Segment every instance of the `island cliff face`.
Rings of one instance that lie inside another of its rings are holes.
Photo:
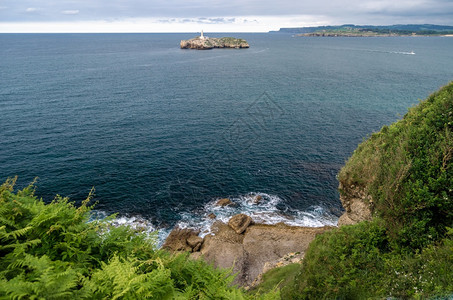
[[[246,40],[242,39],[239,39],[231,37],[214,38],[204,37],[197,37],[192,39],[186,40],[181,40],[180,45],[181,49],[190,49],[203,50],[207,50],[215,48],[237,48],[235,49],[244,48],[248,48],[250,47]]]

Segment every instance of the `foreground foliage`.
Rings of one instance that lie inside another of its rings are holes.
[[[410,298],[451,297],[453,293],[453,200],[453,82],[408,111],[403,119],[389,126],[384,126],[380,132],[374,134],[359,146],[339,174],[341,185],[340,193],[348,194],[347,187],[359,188],[372,198],[373,220],[339,228],[318,236],[310,246],[299,272],[293,281],[282,287],[282,299],[325,299]]]
[[[126,226],[116,227],[110,226],[108,220],[89,222],[91,207],[88,205],[91,195],[78,208],[66,198],[58,196],[48,205],[35,197],[33,184],[17,192],[13,191],[15,179],[9,179],[0,189],[0,298],[9,299],[143,299],[245,299],[251,298],[230,284],[233,278],[228,271],[216,270],[202,261],[188,259],[188,254],[172,255],[167,252],[155,250],[153,238],[136,232]],[[275,294],[253,296],[272,299]]]
[[[318,236],[311,245],[304,259],[303,265],[295,281],[283,287],[283,299],[369,299],[395,297],[399,299],[414,298],[426,298],[453,294],[453,241],[452,236],[426,247],[420,252],[416,251],[412,253],[399,253],[388,248],[388,238],[380,220],[375,220],[371,222],[364,222],[356,225],[344,226]]]

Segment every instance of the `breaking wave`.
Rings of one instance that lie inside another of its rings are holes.
[[[328,210],[320,206],[313,206],[305,211],[299,211],[286,208],[282,209],[278,207],[284,201],[276,195],[256,192],[229,198],[233,205],[221,207],[216,204],[220,198],[214,199],[206,204],[200,209],[190,212],[184,212],[180,213],[180,220],[176,223],[174,227],[160,227],[154,224],[150,221],[140,216],[121,216],[111,221],[114,226],[125,225],[131,226],[134,229],[145,232],[151,235],[157,230],[158,246],[161,246],[173,228],[177,227],[182,228],[192,228],[200,231],[200,236],[203,237],[211,233],[211,227],[215,221],[221,221],[227,223],[230,218],[236,214],[243,213],[250,216],[255,223],[271,224],[283,223],[292,226],[314,227],[331,226],[337,226],[338,217],[328,212]],[[102,219],[108,216],[106,213],[101,211],[93,211],[93,219]]]

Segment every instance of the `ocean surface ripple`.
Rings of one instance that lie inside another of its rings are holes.
[[[400,37],[386,38],[295,38],[282,34],[230,34],[248,41],[252,48],[239,50],[216,49],[211,51],[179,50],[179,40],[191,38],[193,34],[0,34],[0,174],[3,180],[10,176],[19,175],[18,187],[23,187],[39,176],[36,194],[49,202],[57,194],[67,196],[77,203],[83,200],[94,185],[97,217],[119,212],[119,222],[145,226],[151,232],[158,228],[161,241],[173,226],[200,228],[207,235],[212,221],[206,216],[212,212],[223,222],[240,211],[249,214],[258,222],[311,226],[334,225],[342,211],[337,190],[336,174],[355,148],[367,135],[396,120],[410,107],[453,78],[453,39],[437,37],[421,38]],[[213,204],[218,199],[229,197],[237,206],[220,209]],[[259,194],[266,200],[257,205],[250,200]]]

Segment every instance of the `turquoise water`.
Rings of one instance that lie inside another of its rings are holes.
[[[127,221],[139,219],[154,227],[168,228],[176,224],[191,226],[205,224],[207,212],[215,212],[221,219],[243,210],[257,219],[313,226],[335,223],[341,212],[335,175],[357,145],[368,134],[398,119],[408,108],[453,79],[453,38],[434,37],[352,38],[294,38],[289,35],[267,34],[231,34],[248,40],[251,49],[198,51],[179,50],[179,40],[193,37],[193,34],[1,34],[0,39],[0,174],[2,182],[9,176],[19,175],[19,186],[23,186],[38,176],[38,195],[49,201],[58,193],[77,201],[84,199],[93,185],[96,189],[97,211],[101,214],[119,212]],[[231,197],[239,206],[221,211],[212,205],[215,199]],[[266,199],[262,204],[254,205],[252,199],[257,193]]]

